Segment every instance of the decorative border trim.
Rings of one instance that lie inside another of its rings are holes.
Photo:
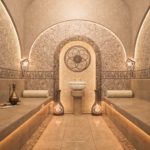
[[[23,78],[28,79],[54,79],[54,71],[29,71],[25,72],[25,73]]]
[[[29,71],[25,72],[24,76],[22,76],[22,72],[18,70],[14,70],[6,68],[4,68],[0,67],[0,78],[3,79],[56,79],[56,74],[57,74],[54,70],[52,71]],[[100,75],[102,75],[96,78],[100,79],[98,78],[101,77],[101,79],[150,79],[150,67],[149,69],[137,70],[133,72],[127,71],[101,71]]]
[[[4,68],[0,67],[0,78],[9,79],[17,79],[22,78],[22,76],[21,71],[9,69],[8,68]]]

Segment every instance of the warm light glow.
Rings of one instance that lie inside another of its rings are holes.
[[[125,117],[116,110],[113,108],[114,107],[110,105],[103,101],[103,105],[106,110],[106,108],[112,113],[110,114],[109,112],[108,115],[109,116],[109,113],[111,116],[109,117],[113,116],[116,118],[116,116],[118,120],[119,118],[119,122],[120,122],[125,126],[123,127],[127,127],[129,132],[136,137],[138,137],[138,139],[141,139],[144,143],[149,145],[150,143],[150,136],[145,132],[137,126],[132,122]],[[105,111],[107,112],[107,110]],[[107,115],[107,113],[105,114]]]
[[[28,66],[28,62],[26,60],[23,64],[24,67],[27,67]]]
[[[64,113],[64,109],[60,101],[54,103],[53,114],[56,115],[63,115]]]
[[[19,40],[18,35],[16,31],[16,29],[11,18],[8,13],[5,7],[1,1],[0,2],[0,6],[2,10],[3,12],[4,10],[5,16],[3,16],[7,22],[7,27],[8,25],[10,29],[9,33],[10,31],[10,36],[14,36],[12,37],[14,41],[13,40],[13,44],[15,47],[16,52],[14,52],[18,55],[17,58],[16,62],[18,63],[18,70],[19,68],[19,62],[21,58],[21,50]]]
[[[140,39],[142,34],[144,33],[142,32],[145,26],[146,22],[147,21],[150,14],[150,10],[149,10],[145,17],[140,29],[136,40],[135,50],[134,57],[136,60],[138,57],[138,51],[140,51],[139,47],[140,49],[140,43],[141,39]]]
[[[93,115],[102,115],[102,107],[100,103],[101,102],[96,101],[93,105],[91,109],[92,116]]]
[[[100,120],[95,120],[97,121],[94,121],[96,127],[99,127],[100,125]]]
[[[95,106],[95,112],[97,113],[101,112],[99,111],[101,110],[99,105],[97,103]]]
[[[46,114],[50,113],[48,112],[50,105],[50,103],[49,103],[45,105],[40,107],[42,108],[36,113],[32,116],[25,122],[21,125],[15,130],[4,139],[5,140],[0,141],[0,148],[3,147],[5,148],[6,146],[8,150],[8,146],[10,149],[9,144],[10,143],[12,143],[14,138],[18,137],[18,135],[24,134],[27,129],[28,131],[28,127],[34,126],[33,125],[35,121],[36,123],[38,119],[40,122],[41,117],[40,116],[42,115],[46,117],[45,114]],[[23,138],[23,135],[22,136]]]
[[[61,108],[58,103],[55,107],[55,111],[58,113],[61,112]]]
[[[26,58],[22,60],[20,61],[22,62],[20,62],[22,74],[24,75],[25,72],[28,71],[29,64],[29,60]]]
[[[134,71],[135,67],[135,60],[132,58],[128,58],[126,61],[127,69],[130,71]]]
[[[127,64],[130,68],[132,66],[132,62],[127,62]]]
[[[60,126],[62,122],[60,120],[56,120],[55,123],[57,126]]]

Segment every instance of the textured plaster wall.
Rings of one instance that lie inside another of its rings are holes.
[[[134,93],[134,96],[138,98],[145,99],[143,100],[148,100],[150,103],[150,85],[149,87],[150,83],[150,79],[133,79],[135,80],[131,80],[131,87]]]
[[[16,26],[16,30],[17,29],[20,41],[22,50],[25,48],[23,48],[24,40],[24,17],[25,19],[24,15],[26,8],[30,2],[32,0],[3,0],[3,1],[9,12],[12,18],[13,19]]]
[[[60,56],[60,66],[59,71],[60,71],[59,75],[60,79],[59,81],[61,92],[61,101],[64,107],[66,113],[72,113],[74,112],[73,108],[74,102],[73,97],[71,94],[71,90],[69,86],[69,82],[72,81],[85,81],[86,83],[86,87],[84,90],[84,95],[82,98],[82,112],[85,113],[90,113],[91,111],[92,104],[93,104],[95,99],[95,95],[94,91],[96,88],[96,58],[95,53],[93,49],[88,43],[80,41],[72,41],[65,45],[64,46],[61,51]],[[91,57],[91,61],[90,64],[87,69],[81,72],[74,72],[68,69],[64,61],[65,54],[70,47],[75,46],[79,46],[79,45],[83,47],[89,51]]]
[[[35,90],[42,90],[40,89],[44,90],[47,90],[48,88],[49,92],[49,93],[52,97],[53,95],[53,80],[51,79],[28,79],[26,82],[26,88],[25,86],[26,89]]]
[[[108,28],[112,30],[122,41],[125,47],[128,54],[133,53],[133,49],[131,49],[131,38],[132,34],[131,29],[131,16],[130,11],[124,1],[120,0],[67,0],[63,0],[59,1],[53,0],[35,0],[31,3],[30,7],[27,8],[25,16],[25,44],[24,55],[27,57],[31,46],[33,42],[39,34],[49,27],[59,22],[65,21],[68,20],[77,19],[93,21],[103,25]]]
[[[20,66],[20,45],[18,39],[18,35],[17,37],[16,31],[12,22],[6,10],[1,1],[0,2],[0,67],[18,70]]]
[[[69,41],[72,37],[80,36],[85,38],[87,37],[93,41],[98,46],[101,53],[102,69],[104,71],[109,71],[126,70],[126,66],[125,62],[126,60],[126,56],[124,48],[121,42],[120,41],[113,33],[102,26],[99,25],[88,21],[66,21],[68,22],[61,23],[54,26],[43,32],[35,41],[31,49],[30,56],[30,64],[29,69],[31,70],[48,71],[53,70],[54,60],[54,54],[57,49],[58,45],[63,41],[65,40]],[[128,89],[130,84],[128,80],[122,80],[106,79],[102,81],[103,85],[102,84],[103,90],[103,97],[104,95],[106,90],[109,89]],[[43,87],[39,84],[37,84],[32,80],[28,82],[28,86],[29,90],[32,87],[39,89]],[[85,41],[90,44],[90,41]],[[52,85],[47,87],[47,88],[52,87]]]
[[[132,30],[131,28],[132,32],[132,49],[135,49],[136,40],[138,35],[139,30],[143,21],[143,19],[144,19],[148,9],[149,9],[150,5],[150,0],[125,0],[129,7],[131,15],[131,22]],[[134,58],[134,55],[133,56]]]
[[[146,16],[142,26],[141,27],[138,37],[136,45],[135,57],[136,61],[136,69],[146,69],[150,68],[150,11],[149,11]]]
[[[30,54],[30,67],[29,65],[30,70],[53,70],[53,66],[54,58],[53,56],[56,49],[59,44],[60,43],[66,39],[69,39],[73,37],[80,36],[84,36],[89,38],[92,39],[99,48],[101,52],[102,62],[102,70],[108,71],[109,70],[113,71],[118,70],[125,70],[126,68],[125,62],[126,60],[126,55],[125,50],[120,40],[110,31],[105,28],[104,27],[92,22],[76,20],[77,21],[67,21],[56,25],[50,28],[41,34],[40,35],[35,41],[31,49]]]
[[[63,1],[50,0],[3,0],[9,11],[16,25],[21,43],[22,52],[22,56],[28,56],[29,51],[31,46],[33,42],[39,34],[49,27],[56,23],[68,20],[77,19],[83,19],[93,21],[103,25],[112,30],[122,41],[126,49],[128,56],[134,56],[134,51],[136,40],[136,38],[146,12],[150,5],[150,0],[91,0],[85,0],[87,1],[79,0],[74,1],[72,0],[61,0]]]

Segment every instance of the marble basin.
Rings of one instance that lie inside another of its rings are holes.
[[[81,90],[85,88],[86,86],[86,82],[84,81],[70,81],[69,83],[69,87],[74,90]]]

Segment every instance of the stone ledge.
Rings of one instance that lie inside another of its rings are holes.
[[[49,103],[52,98],[21,98],[21,103],[10,108],[4,109],[0,109],[0,128],[0,141],[1,141],[7,137],[10,134],[14,131],[26,121],[30,118],[42,108],[47,104]]]
[[[139,127],[140,128],[145,132],[150,135],[150,116],[149,118],[150,110],[150,102],[143,99],[133,98],[105,98],[105,102],[106,102],[111,105],[119,112],[129,120]]]
[[[105,101],[103,101],[102,104],[104,112],[113,122],[117,127],[124,135],[133,145],[137,150],[149,150],[150,144],[150,136],[140,128],[137,126],[127,118],[114,107],[114,105]]]

